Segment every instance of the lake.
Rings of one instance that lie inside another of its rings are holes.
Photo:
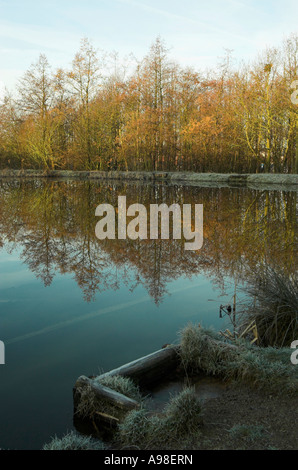
[[[236,306],[243,301],[242,287],[261,262],[274,263],[290,273],[296,270],[296,213],[297,193],[290,191],[178,186],[111,182],[60,180],[0,180],[0,338],[5,344],[6,364],[0,366],[0,449],[39,449],[56,433],[59,437],[73,429],[72,387],[79,376],[98,374],[160,349],[165,343],[178,343],[178,331],[190,322],[220,330],[229,327],[228,317],[219,318],[220,305],[233,304],[235,294]],[[117,197],[127,196],[127,203],[156,204],[204,204],[204,244],[200,251],[185,251],[183,240],[98,240],[95,235],[95,209],[100,204],[107,203],[117,207]]]

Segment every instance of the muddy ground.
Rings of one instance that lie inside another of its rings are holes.
[[[186,446],[190,450],[200,449],[205,450],[239,450],[243,449],[260,450],[298,450],[298,432],[297,428],[298,416],[298,397],[292,397],[285,395],[277,396],[268,391],[260,391],[253,387],[226,384],[215,378],[203,376],[195,379],[191,379],[189,385],[195,386],[196,391],[202,403],[203,425],[197,438],[187,442]],[[150,408],[155,412],[161,412],[170,397],[180,392],[186,383],[174,380],[152,391]],[[180,447],[185,448],[182,442]]]
[[[219,397],[206,400],[203,407],[204,423],[202,430],[202,440],[197,448],[204,449],[235,450],[239,449],[272,450],[298,450],[298,433],[297,429],[298,413],[298,398],[284,396],[279,397],[247,387],[237,387],[229,386]]]

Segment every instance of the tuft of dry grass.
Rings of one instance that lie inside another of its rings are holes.
[[[138,386],[133,382],[133,380],[127,377],[117,376],[119,375],[113,376],[107,376],[109,375],[103,377],[99,376],[94,379],[94,380],[102,385],[107,387],[130,398],[139,402],[143,401],[143,397]]]
[[[201,429],[203,424],[201,404],[193,388],[187,388],[176,396],[173,396],[162,414],[156,415],[152,415],[144,408],[139,410],[135,410],[128,414],[123,423],[119,425],[119,431],[118,438],[122,447],[137,447],[140,449],[174,449],[183,446],[190,439],[195,436],[200,437]]]
[[[51,439],[51,441],[43,446],[42,450],[54,451],[59,450],[67,450],[65,451],[74,450],[93,450],[97,451],[100,450],[104,450],[105,448],[104,444],[99,440],[92,439],[91,437],[79,435],[72,431],[63,436],[61,439],[56,436]]]

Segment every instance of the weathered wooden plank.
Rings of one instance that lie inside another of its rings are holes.
[[[138,402],[130,398],[107,387],[102,385],[94,380],[84,376],[80,376],[77,381],[74,388],[76,392],[76,390],[87,386],[91,389],[95,396],[99,401],[104,400],[113,406],[125,410],[129,411],[137,408],[140,406]]]
[[[148,387],[164,378],[172,372],[178,365],[179,358],[178,353],[179,348],[176,346],[171,346],[164,349],[160,350],[131,362],[101,375],[101,377],[112,376],[117,375],[130,378],[137,384],[142,387]]]

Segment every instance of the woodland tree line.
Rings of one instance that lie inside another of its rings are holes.
[[[42,54],[19,81],[17,96],[7,94],[0,108],[0,168],[27,168],[90,170],[139,170],[217,172],[257,172],[263,163],[265,171],[298,173],[298,106],[291,99],[293,82],[298,79],[298,36],[292,33],[279,48],[266,49],[253,63],[240,65],[235,71],[230,51],[215,70],[202,72],[182,67],[170,60],[168,50],[160,37],[153,43],[147,56],[128,73],[118,62],[115,55],[113,70],[107,67],[105,54],[97,52],[87,39],[82,40],[80,50],[75,56],[70,70],[52,70],[46,56]]]

